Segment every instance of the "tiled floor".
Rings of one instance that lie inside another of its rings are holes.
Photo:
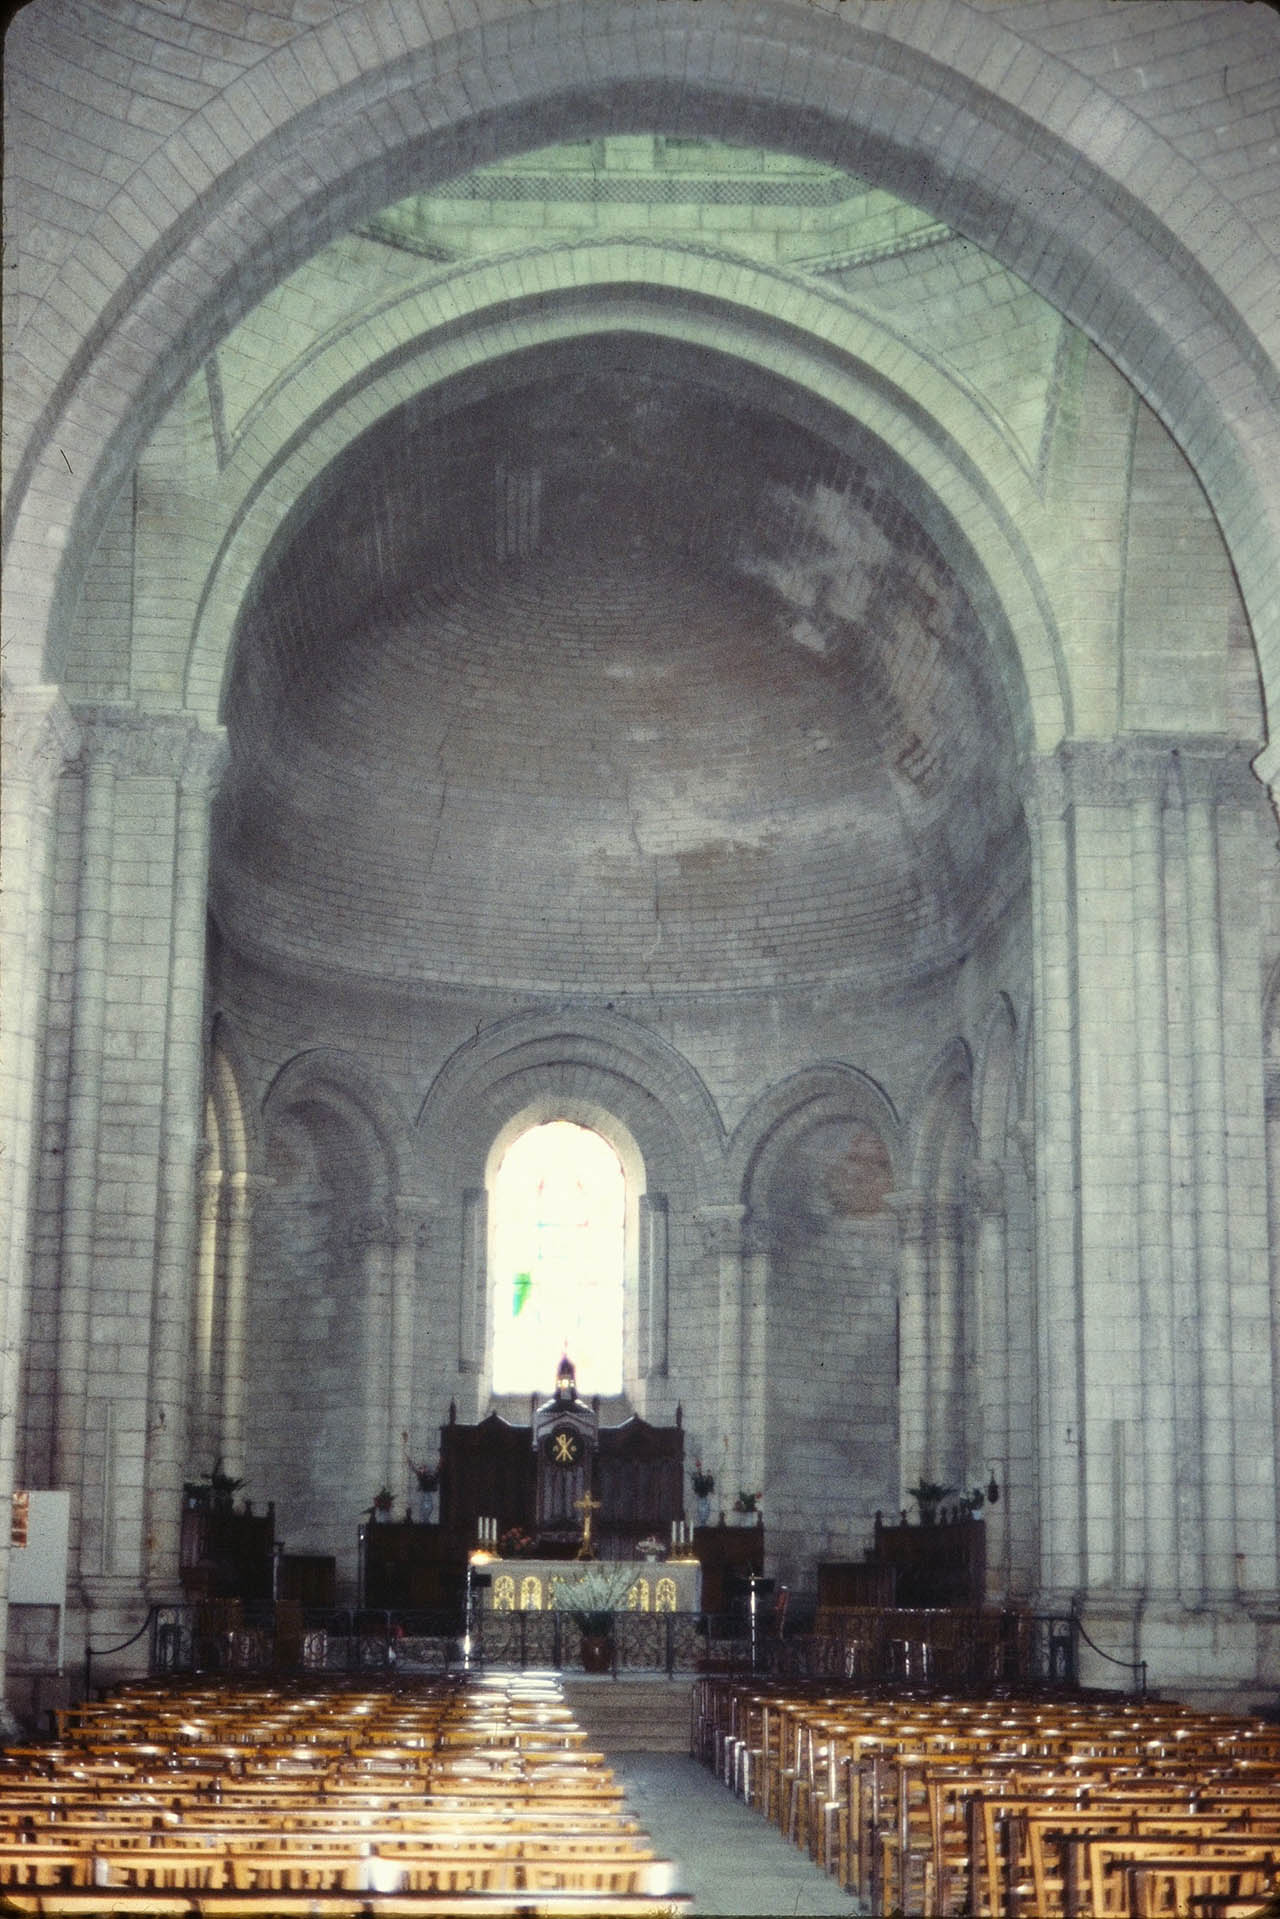
[[[651,1837],[656,1853],[679,1862],[678,1885],[693,1894],[696,1915],[853,1915],[866,1909],[764,1821],[760,1814],[741,1803],[704,1768],[683,1754],[627,1752],[610,1754],[609,1763],[624,1788],[628,1804]]]

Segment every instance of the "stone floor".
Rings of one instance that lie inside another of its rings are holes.
[[[693,1895],[695,1915],[853,1915],[867,1909],[778,1834],[759,1814],[739,1801],[704,1768],[686,1755],[666,1752],[614,1752],[608,1760],[623,1787],[629,1807],[651,1837],[656,1853],[679,1863],[677,1886]]]

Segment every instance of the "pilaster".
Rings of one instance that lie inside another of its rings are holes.
[[[395,1473],[402,1471],[406,1437],[412,1426],[412,1393],[416,1367],[416,1333],[418,1325],[418,1254],[429,1245],[436,1225],[434,1202],[421,1196],[401,1194],[394,1200],[391,1284],[390,1349],[387,1376],[387,1459],[386,1484],[393,1485]]]
[[[203,1021],[210,817],[213,794],[226,759],[226,739],[181,718],[149,720],[138,731],[138,770],[175,780],[171,901],[154,1264],[152,1277],[145,1478],[143,1563],[146,1578],[166,1589],[177,1581],[181,1494],[189,1444],[189,1375],[198,1161],[202,1141]]]
[[[730,1496],[729,1489],[744,1486],[744,1400],[742,1385],[747,1348],[744,1315],[744,1255],[747,1209],[741,1204],[710,1205],[699,1210],[696,1220],[707,1256],[714,1262],[717,1278],[718,1318],[717,1351],[717,1394],[724,1455],[718,1463],[717,1481],[725,1498]]]
[[[15,1473],[21,1347],[30,1288],[31,1222],[40,1114],[41,1050],[47,1015],[48,949],[51,918],[55,804],[60,777],[80,747],[79,733],[58,688],[38,686],[3,691],[3,776],[0,780],[0,837],[4,874],[0,895],[0,973],[4,998],[0,1059],[0,1245],[4,1250],[0,1300],[0,1514],[8,1514]],[[4,1669],[7,1644],[8,1551],[0,1549],[0,1672]],[[10,1731],[3,1694],[0,1689],[0,1732]]]
[[[929,1456],[929,1354],[928,1321],[930,1208],[923,1193],[909,1189],[887,1195],[885,1205],[897,1222],[898,1250],[899,1506],[908,1505],[907,1484],[935,1470]]]

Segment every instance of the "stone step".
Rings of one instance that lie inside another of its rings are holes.
[[[593,1748],[608,1753],[627,1751],[687,1753],[689,1749],[692,1687],[686,1676],[671,1681],[663,1677],[630,1678],[626,1677],[564,1675],[562,1682],[565,1699]]]

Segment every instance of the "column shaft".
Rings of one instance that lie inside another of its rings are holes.
[[[1161,813],[1157,794],[1134,801],[1130,821],[1134,887],[1135,1038],[1137,1059],[1138,1271],[1141,1300],[1141,1386],[1143,1453],[1142,1513],[1145,1586],[1172,1593],[1178,1586],[1177,1550],[1178,1528],[1175,1458],[1173,1244],[1171,1204],[1169,1012],[1165,885]],[[1125,1570],[1117,1567],[1117,1579],[1125,1580]]]
[[[1074,854],[1063,766],[1040,762],[1028,809],[1033,831],[1032,886],[1036,1004],[1035,1045],[1036,1166],[1037,1180],[1035,1267],[1038,1342],[1040,1577],[1043,1598],[1059,1601],[1077,1590],[1083,1573],[1082,1501],[1082,1306],[1077,1006],[1074,953]]]
[[[167,1589],[177,1581],[182,1486],[189,1442],[189,1356],[192,1327],[192,1290],[197,1168],[202,1132],[204,974],[211,787],[222,742],[208,739],[177,787],[160,1160],[152,1296],[149,1395],[147,1415],[145,1559],[148,1579]]]
[[[890,1195],[886,1203],[897,1218],[899,1287],[898,1300],[899,1506],[907,1505],[907,1485],[929,1477],[935,1469],[930,1457],[928,1305],[929,1275],[929,1212],[921,1194],[906,1191]]]
[[[247,1174],[232,1174],[227,1182],[225,1255],[222,1263],[224,1286],[222,1320],[222,1348],[220,1373],[221,1399],[218,1446],[224,1461],[224,1470],[233,1477],[245,1477],[247,1451],[245,1425],[246,1367],[246,1332],[254,1208],[258,1192],[270,1182]]]
[[[197,1243],[196,1296],[193,1348],[192,1413],[192,1444],[196,1457],[211,1462],[215,1451],[217,1385],[215,1379],[216,1319],[219,1300],[218,1271],[222,1242],[223,1174],[219,1168],[206,1165],[200,1179]]]
[[[1235,1594],[1234,1445],[1231,1366],[1230,1282],[1227,1194],[1225,1069],[1223,1055],[1223,1010],[1215,810],[1210,799],[1193,798],[1186,808],[1187,882],[1191,1043],[1197,1170],[1196,1247],[1198,1277],[1203,1576],[1206,1598],[1231,1601]]]
[[[0,1241],[4,1251],[0,1289],[0,1514],[8,1514],[15,1482],[22,1346],[30,1287],[32,1221],[42,1074],[42,1043],[47,1017],[47,956],[52,904],[53,847],[59,775],[77,739],[67,710],[53,687],[6,693],[4,771],[0,786],[0,840],[8,882],[0,888],[0,976],[5,990],[4,1043],[0,1050]],[[0,1550],[0,1674],[4,1669],[7,1647],[9,1553]],[[0,1734],[16,1734],[0,1691]]]
[[[94,1260],[103,1074],[103,1052],[110,925],[111,863],[116,770],[108,758],[95,756],[88,766],[83,785],[73,1018],[69,1073],[63,1196],[63,1228],[59,1277],[58,1404],[53,1463],[54,1481],[72,1492],[71,1559],[82,1574],[101,1570],[109,1557],[108,1543],[100,1536],[91,1547],[84,1475],[86,1399],[89,1367],[89,1322]]]

